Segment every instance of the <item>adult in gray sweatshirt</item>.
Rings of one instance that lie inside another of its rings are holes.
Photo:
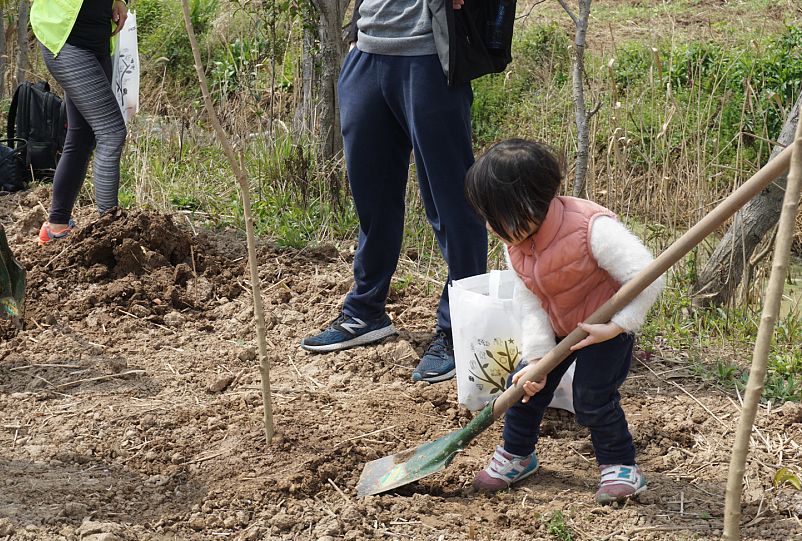
[[[465,174],[474,161],[471,136],[471,78],[497,69],[509,61],[508,49],[493,59],[486,49],[455,51],[454,45],[473,43],[469,36],[459,39],[454,30],[470,27],[457,14],[473,5],[486,11],[492,0],[357,0],[350,35],[354,45],[344,61],[338,85],[345,158],[350,185],[360,223],[358,246],[354,260],[354,286],[346,297],[340,314],[320,333],[302,340],[302,348],[323,353],[373,343],[397,332],[385,308],[391,280],[397,266],[403,238],[406,186],[412,152],[423,205],[448,268],[448,281],[486,272],[487,236],[484,224],[467,203],[464,192]],[[444,284],[437,310],[436,334],[412,374],[413,381],[441,382],[454,377],[455,369],[447,288]],[[480,21],[483,12],[472,12],[470,22]],[[514,0],[493,0],[509,4],[514,18]],[[466,57],[481,58],[481,62],[464,62]]]

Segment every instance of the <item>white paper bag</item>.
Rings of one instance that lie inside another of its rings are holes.
[[[473,411],[481,409],[505,389],[508,376],[522,360],[519,346],[522,342],[522,333],[520,311],[512,299],[516,282],[514,271],[496,271],[455,281],[449,287],[449,297],[456,367],[458,402]],[[574,368],[572,364],[561,381],[550,406],[573,411],[572,388]]]
[[[135,11],[129,13],[122,31],[115,36],[113,59],[112,88],[126,124],[139,109],[140,66],[139,62],[136,17]]]

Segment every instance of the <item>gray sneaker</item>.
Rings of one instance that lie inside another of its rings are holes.
[[[341,314],[323,331],[316,335],[303,339],[300,346],[306,350],[316,352],[329,352],[342,350],[357,346],[370,344],[381,340],[397,333],[390,319],[386,314],[378,320],[372,321],[365,321],[361,319]]]
[[[456,372],[452,337],[444,331],[438,331],[437,334],[422,357],[418,365],[412,373],[412,381],[424,381],[430,383],[442,382],[450,379],[454,377]]]

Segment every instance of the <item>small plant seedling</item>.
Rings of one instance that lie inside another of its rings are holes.
[[[565,518],[562,512],[556,509],[551,515],[548,522],[548,533],[559,541],[573,541],[573,537],[569,528],[565,522]]]
[[[802,490],[802,483],[798,477],[786,467],[781,467],[776,473],[773,480],[773,484],[775,488],[778,488],[786,484],[787,484],[793,487],[797,490]]]

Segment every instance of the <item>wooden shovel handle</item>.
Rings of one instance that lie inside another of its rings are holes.
[[[705,238],[719,227],[750,200],[773,181],[788,171],[792,149],[790,145],[771,160],[740,187],[731,194],[634,277],[623,285],[613,297],[586,319],[586,323],[608,323],[613,316],[627,305],[639,294]],[[527,367],[524,375],[515,386],[511,386],[493,402],[493,420],[500,419],[509,408],[524,396],[523,385],[525,381],[538,380],[549,373],[570,354],[570,348],[586,337],[586,332],[577,328],[566,337],[537,363]]]

